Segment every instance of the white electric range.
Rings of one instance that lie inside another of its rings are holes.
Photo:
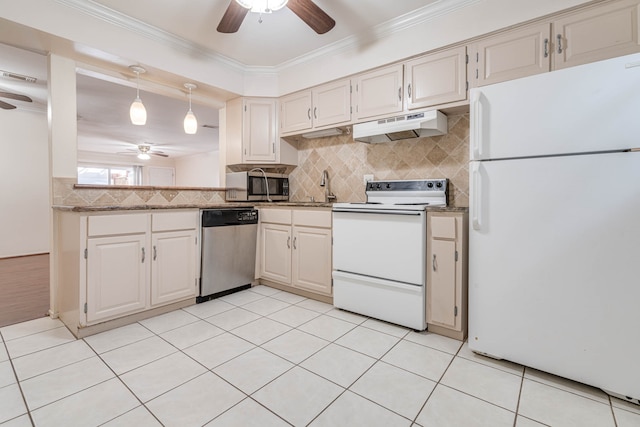
[[[420,180],[369,181],[366,186],[367,203],[337,203],[333,205],[333,284],[334,306],[382,320],[419,330],[426,329],[425,301],[426,295],[426,207],[431,206],[446,206],[448,198],[448,179],[428,179]]]

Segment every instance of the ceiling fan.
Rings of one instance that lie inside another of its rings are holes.
[[[0,97],[12,99],[20,101],[28,102],[32,102],[31,98],[27,96],[10,92],[0,91]],[[15,109],[17,107],[14,105],[0,100],[0,108],[7,110]]]
[[[268,13],[286,5],[287,7],[308,25],[318,34],[323,34],[332,29],[335,25],[335,21],[311,0],[261,0],[261,9],[255,10],[264,13]],[[249,10],[254,10],[251,6],[256,1],[240,0],[231,0],[231,1],[216,30],[222,33],[233,33],[237,32]],[[269,8],[271,3],[279,5]]]
[[[145,144],[139,144],[136,149],[127,149],[127,151],[118,153],[116,154],[137,155],[138,159],[147,160],[150,158],[150,155],[153,155],[161,157],[170,157],[163,152],[159,150],[153,150],[151,145]]]

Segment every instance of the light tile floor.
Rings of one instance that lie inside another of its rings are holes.
[[[46,318],[0,328],[0,426],[181,426],[332,426],[538,427],[543,426],[572,427],[640,427],[640,407],[607,396],[597,389],[508,362],[497,361],[474,354],[461,342],[426,332],[420,333],[334,308],[329,305],[261,286],[76,341],[60,321]]]

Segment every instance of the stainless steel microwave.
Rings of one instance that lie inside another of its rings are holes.
[[[266,173],[259,171],[250,171],[246,172],[226,173],[226,201],[289,201],[289,181],[288,176],[284,174]]]

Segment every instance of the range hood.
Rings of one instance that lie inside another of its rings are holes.
[[[436,136],[446,134],[448,129],[447,118],[444,114],[437,110],[431,110],[429,111],[417,112],[380,120],[353,125],[353,136],[354,140],[367,143],[380,143],[421,137]]]

